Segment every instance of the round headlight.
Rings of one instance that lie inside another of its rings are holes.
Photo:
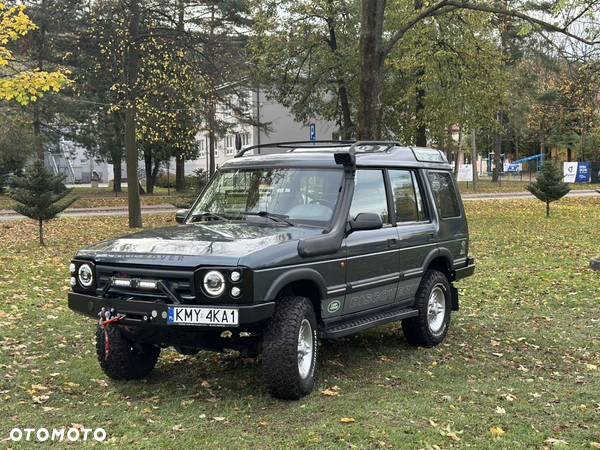
[[[236,271],[232,271],[234,272],[231,272],[230,277],[233,282],[237,282],[240,280],[241,276],[240,272]]]
[[[203,280],[203,284],[205,292],[210,296],[215,297],[220,296],[224,292],[225,288],[225,280],[222,274],[218,271],[213,270],[206,273]]]
[[[84,287],[90,287],[93,282],[93,272],[91,267],[87,264],[83,264],[79,267],[78,274],[78,280],[80,284]]]

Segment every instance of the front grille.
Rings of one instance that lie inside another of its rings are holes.
[[[194,282],[194,273],[185,271],[162,269],[154,269],[120,266],[96,265],[97,289],[97,293],[101,294],[113,278],[124,279],[162,281],[169,290],[174,293],[181,303],[195,303],[196,298]],[[106,297],[119,298],[134,298],[148,300],[161,300],[167,303],[173,303],[168,295],[159,290],[145,289],[135,287],[111,286],[106,293]]]

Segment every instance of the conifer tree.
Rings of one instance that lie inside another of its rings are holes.
[[[48,171],[41,160],[36,160],[23,176],[13,177],[11,181],[11,188],[7,191],[8,196],[19,203],[14,208],[17,212],[39,222],[39,239],[40,245],[45,245],[43,234],[43,222],[54,218],[73,203],[78,198],[64,198],[71,193],[72,189],[67,189],[64,184],[64,175],[55,175]]]
[[[563,177],[560,171],[552,163],[547,161],[543,164],[541,174],[536,181],[526,186],[527,190],[540,200],[546,203],[546,217],[550,217],[550,203],[560,199],[566,195],[570,190],[567,184],[563,181]]]

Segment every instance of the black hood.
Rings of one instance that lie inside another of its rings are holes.
[[[212,223],[200,222],[184,225],[143,231],[111,240],[104,241],[95,245],[79,251],[77,257],[93,258],[97,263],[166,265],[194,267],[200,265],[238,265],[240,258],[271,247],[323,233],[321,228],[297,227],[241,222],[218,222]]]

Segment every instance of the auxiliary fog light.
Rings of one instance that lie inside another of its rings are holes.
[[[240,288],[237,287],[233,287],[231,290],[231,296],[234,297],[238,297],[241,293],[241,292]]]

